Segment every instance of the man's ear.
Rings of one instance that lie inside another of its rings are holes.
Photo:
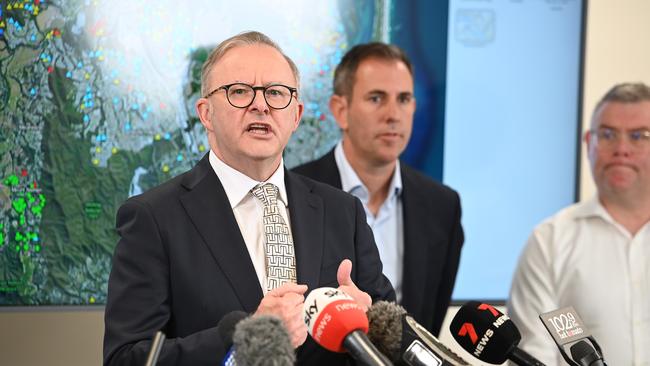
[[[590,143],[591,135],[591,131],[589,130],[585,132],[583,136],[583,140],[588,146]]]
[[[591,130],[589,130],[584,133],[583,140],[586,145],[587,155],[590,161],[593,157],[592,155],[596,146],[592,145],[594,144],[594,139],[592,138],[593,136]]]
[[[208,131],[212,131],[212,126],[210,122],[210,110],[211,106],[209,101],[205,98],[199,98],[195,104],[196,111],[199,118],[202,124]]]
[[[304,112],[304,103],[301,101],[297,100],[298,104],[297,105],[296,114],[296,118],[294,123],[294,127],[292,131],[294,131],[295,132],[299,125],[303,114]]]
[[[348,108],[348,99],[344,96],[334,94],[330,99],[329,103],[329,107],[332,114],[340,128],[344,131],[348,129],[348,122],[347,118],[348,114],[347,112]]]

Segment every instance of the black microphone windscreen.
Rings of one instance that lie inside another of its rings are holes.
[[[570,349],[572,359],[580,364],[580,366],[592,366],[603,365],[603,359],[594,348],[588,343],[584,340],[580,340],[580,341],[571,346]]]
[[[234,357],[237,365],[256,366],[266,365],[275,366],[283,366],[294,365],[296,359],[289,335],[281,320],[277,317],[260,315],[250,317],[239,322],[236,326],[233,338],[233,342],[235,349]]]
[[[398,362],[400,357],[403,327],[402,323],[403,316],[407,314],[405,309],[397,304],[385,301],[378,301],[371,306],[367,313],[369,324],[368,338],[381,352],[390,358],[394,362]]]
[[[493,364],[501,364],[506,361],[521,339],[521,335],[512,321],[505,315],[490,305],[474,301],[470,301],[461,307],[450,324],[450,330],[453,337],[466,351],[482,361]]]
[[[217,328],[217,332],[226,348],[227,349],[232,346],[233,340],[233,336],[237,323],[246,318],[248,314],[242,311],[234,311],[225,315],[221,320]]]

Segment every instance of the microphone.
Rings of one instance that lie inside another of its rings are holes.
[[[350,354],[359,364],[371,366],[388,366],[393,364],[368,340],[366,335],[369,326],[368,319],[364,310],[352,297],[337,289],[329,287],[323,287],[311,291],[304,303],[305,322],[309,333],[316,343],[328,350],[335,352],[343,352],[347,350]]]
[[[455,340],[469,353],[483,362],[494,364],[501,364],[509,359],[518,365],[531,366],[544,366],[544,364],[529,354],[517,347],[522,336],[510,318],[496,309],[491,305],[474,301],[470,301],[461,307],[450,324],[450,331]]]
[[[235,365],[246,366],[259,366],[263,365],[278,366],[293,366],[296,360],[295,354],[290,339],[289,335],[282,322],[279,318],[272,316],[260,315],[258,316],[252,316],[240,321],[236,326],[233,336],[233,350]]]
[[[157,331],[155,335],[146,361],[144,366],[155,366],[157,363],[157,361],[166,337],[162,331]]]
[[[249,316],[247,313],[239,310],[227,313],[219,322],[217,329],[217,333],[225,347],[229,349],[222,361],[222,366],[234,366],[235,364],[234,356],[233,337],[236,325],[242,320]]]
[[[410,316],[403,307],[394,303],[385,301],[379,301],[371,306],[367,314],[370,324],[368,335],[373,344],[393,362],[397,365],[412,366],[464,366],[469,364],[449,349]]]
[[[566,362],[574,366],[606,366],[600,347],[591,334],[585,326],[583,321],[573,307],[570,306],[538,315],[546,329],[552,337]],[[568,356],[565,348],[570,344],[571,357]],[[587,342],[588,339],[591,343]]]
[[[580,340],[580,341],[570,347],[571,356],[573,360],[577,360],[580,366],[605,366],[604,360],[598,352],[588,343],[584,340]]]
[[[236,325],[242,320],[248,317],[248,313],[238,310],[227,313],[221,320],[217,328],[217,332],[223,344],[228,348],[232,347],[233,341],[233,334],[234,334]]]

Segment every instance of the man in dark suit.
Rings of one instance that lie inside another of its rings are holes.
[[[325,286],[339,287],[366,308],[377,299],[394,299],[394,291],[382,272],[381,262],[360,202],[351,195],[284,170],[282,152],[302,115],[303,105],[298,98],[299,78],[297,68],[272,40],[259,32],[247,32],[224,41],[209,55],[202,72],[202,96],[196,104],[198,114],[207,132],[211,150],[193,169],[141,195],[130,198],[117,213],[117,228],[120,238],[114,254],[105,315],[104,365],[144,365],[153,334],[159,329],[167,334],[158,365],[215,365],[221,362],[232,340],[223,337],[227,330],[223,318],[235,311],[276,316],[282,320],[294,347],[299,347],[298,364],[347,364],[347,356],[325,351],[310,340],[303,319],[304,294],[309,290]]]
[[[399,156],[405,148],[410,137],[415,108],[412,65],[402,50],[395,46],[381,43],[371,43],[353,47],[343,58],[335,70],[334,81],[334,93],[330,101],[330,109],[342,131],[342,139],[335,148],[320,159],[295,168],[296,172],[346,191],[361,199],[376,240],[384,267],[384,272],[393,284],[399,301],[414,318],[433,333],[438,334],[447,311],[456,276],[464,236],[461,224],[461,208],[458,194],[448,187],[438,183],[399,162]]]

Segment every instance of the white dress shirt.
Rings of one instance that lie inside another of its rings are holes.
[[[397,301],[401,301],[401,295],[403,271],[403,256],[404,248],[403,221],[401,196],[402,184],[399,161],[397,162],[389,188],[388,196],[381,206],[376,216],[368,209],[369,192],[347,160],[342,147],[342,142],[338,142],[334,152],[335,159],[341,178],[342,190],[359,198],[365,210],[367,221],[373,232],[383,266],[383,272],[390,281],[395,290]]]
[[[263,213],[263,206],[261,201],[252,195],[250,190],[259,184],[271,183],[277,186],[279,191],[278,204],[279,212],[291,230],[288,214],[288,202],[284,177],[283,159],[278,168],[266,182],[259,182],[232,168],[218,158],[211,150],[209,156],[209,161],[222,184],[227,196],[257,275],[263,293],[267,292],[266,277],[266,267],[264,246],[265,240],[262,221]]]
[[[539,314],[567,306],[573,306],[603,351],[605,362],[610,365],[650,365],[650,222],[646,223],[633,237],[622,225],[616,223],[595,196],[590,200],[567,207],[535,228],[522,254],[513,280],[508,307],[510,315],[522,334],[521,347],[548,365],[565,365],[558,349],[538,318]]]

